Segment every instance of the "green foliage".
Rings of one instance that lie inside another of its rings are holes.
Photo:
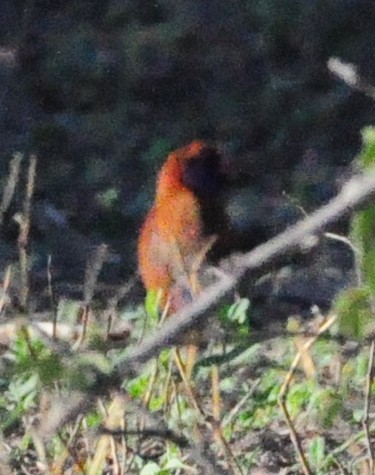
[[[126,386],[127,390],[131,396],[131,397],[136,398],[141,398],[145,393],[147,389],[149,381],[149,374],[146,373],[148,372],[143,372],[140,376],[130,381]]]
[[[31,408],[35,408],[38,395],[38,389],[40,389],[38,377],[35,373],[35,375],[23,375],[17,376],[10,381],[7,391],[5,391],[0,401],[0,430],[5,431],[9,429],[14,425],[18,425],[20,420],[24,414],[28,412]]]
[[[159,475],[161,474],[161,470],[158,464],[154,462],[148,462],[142,469],[140,472],[140,475]]]
[[[359,249],[361,257],[361,265],[364,282],[369,288],[372,296],[375,296],[375,244],[374,240],[375,230],[375,205],[371,204],[363,210],[357,213],[353,221],[353,234],[356,245]],[[367,170],[375,165],[375,127],[368,127],[363,130],[362,136],[363,138],[363,144],[362,151],[356,159],[358,165],[362,170]]]
[[[363,146],[361,152],[356,160],[363,169],[368,169],[373,166],[374,166],[375,162],[375,127],[366,127],[362,130],[362,134]]]
[[[83,353],[78,353],[74,359],[66,368],[66,375],[65,380],[70,389],[90,392],[91,391],[95,391],[96,384],[105,384],[105,379],[111,375],[112,365],[107,357],[95,351],[87,351]]]
[[[365,287],[357,287],[355,288],[350,288],[340,293],[337,298],[334,307],[339,317],[338,325],[340,334],[342,334],[350,338],[361,339],[365,337],[369,334],[369,330],[373,327],[373,315],[370,306],[370,300],[371,296],[370,289]]]
[[[269,431],[276,436],[278,428],[282,428],[285,437],[285,422],[278,403],[279,391],[295,351],[290,340],[279,338],[271,343],[262,341],[251,346],[220,366],[220,389],[222,400],[222,429],[227,445],[236,448],[236,460],[245,472],[257,466],[268,445],[262,437],[269,439]],[[303,446],[314,473],[326,475],[333,464],[330,453],[334,432],[343,428],[357,430],[363,416],[363,388],[368,360],[366,348],[343,366],[339,382],[334,384],[327,374],[333,358],[337,357],[337,342],[322,339],[313,346],[313,355],[317,365],[317,380],[307,380],[301,372],[296,372],[286,396],[287,406],[302,440],[306,437],[309,442]],[[153,360],[144,365],[137,376],[123,382],[123,388],[132,403],[126,406],[125,416],[127,429],[139,428],[139,413],[132,408],[138,404],[150,413],[150,417],[161,418],[168,428],[193,440],[197,431],[202,427],[208,431],[205,421],[186,395],[178,374],[174,369],[171,349],[165,349]],[[22,332],[12,348],[9,371],[4,372],[1,383],[3,391],[0,400],[0,429],[6,434],[21,430],[25,414],[36,413],[42,390],[51,388],[51,379],[42,376],[51,363],[51,352],[42,341],[30,339],[28,333]],[[91,349],[89,345],[66,353],[59,363],[60,371],[52,373],[54,386],[66,390],[82,391],[92,394],[104,387],[118,387],[122,384],[116,380],[114,369],[116,365],[109,356]],[[194,462],[186,457],[186,451],[170,440],[165,440],[165,450],[152,460],[136,456],[133,463],[137,473],[167,475],[180,471],[189,472],[196,468]],[[210,367],[199,367],[192,382],[196,401],[210,417],[211,406]],[[86,414],[80,430],[94,432],[104,423],[102,411],[95,406]],[[58,459],[65,450],[65,438],[70,436],[62,431],[46,448],[51,459]],[[247,300],[240,300],[225,314],[234,317],[232,324],[241,327],[243,313],[248,307]],[[136,315],[134,341],[144,332],[144,317],[137,311],[128,315],[129,319]],[[22,446],[11,460],[21,459],[33,440],[25,433]],[[293,450],[288,442],[278,449],[270,442],[273,455],[280,451],[282,458]],[[129,447],[139,447],[139,436],[127,435],[126,442]],[[203,350],[204,355],[224,351],[220,346]],[[237,443],[243,440],[251,445],[245,450],[237,450]],[[230,345],[236,348],[236,330]],[[101,398],[105,406],[109,399],[101,392]],[[29,361],[32,352],[36,371]],[[311,439],[311,433],[320,434]],[[211,448],[216,455],[217,446]],[[330,438],[324,435],[329,430]],[[295,462],[292,455],[291,465]]]
[[[318,436],[313,438],[313,439],[309,445],[308,454],[308,458],[311,465],[315,473],[321,473],[319,470],[325,460],[325,451],[326,453],[325,438]]]
[[[34,340],[30,338],[27,332],[21,331],[20,335],[16,340],[13,346],[12,356],[18,374],[22,374],[26,377],[36,377],[42,386],[50,386],[64,375],[64,369],[60,356],[55,353],[40,340]]]
[[[238,423],[242,428],[251,429],[261,429],[268,426],[275,417],[278,412],[277,406],[278,396],[280,388],[281,379],[281,375],[279,371],[272,369],[268,369],[264,373],[252,399],[249,404],[238,416]]]
[[[218,313],[218,317],[223,327],[227,329],[232,335],[236,335],[238,344],[242,340],[246,341],[250,331],[251,326],[249,325],[251,304],[249,298],[237,298],[233,304],[222,306]]]
[[[288,394],[287,402],[290,413],[295,416],[305,409],[311,400],[312,395],[318,390],[318,385],[313,381],[305,381],[293,385]]]
[[[145,304],[146,313],[148,317],[148,325],[154,328],[159,319],[159,307],[162,294],[161,290],[150,290],[147,292]]]
[[[352,235],[355,246],[357,250],[357,265],[361,272],[362,281],[358,286],[344,290],[337,298],[335,304],[335,309],[339,318],[338,324],[339,332],[345,336],[358,339],[362,339],[374,331],[372,304],[375,296],[375,205],[370,203],[366,208],[356,213],[352,221]],[[356,158],[357,167],[363,170],[368,170],[375,165],[375,127],[366,127],[362,132],[363,145],[360,153]]]
[[[320,387],[318,387],[311,393],[309,404],[309,412],[315,420],[320,421],[322,428],[326,429],[332,427],[336,419],[340,414],[343,407],[343,397],[338,391],[331,387],[324,388]]]
[[[247,314],[250,307],[250,303],[249,299],[245,298],[240,299],[236,300],[236,302],[230,306],[227,313],[227,317],[230,322],[235,322],[241,325],[248,321]]]

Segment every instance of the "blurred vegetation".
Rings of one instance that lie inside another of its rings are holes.
[[[337,296],[335,308],[340,318],[340,332],[346,336],[361,339],[375,335],[375,329],[373,321],[373,312],[375,300],[375,247],[374,243],[375,221],[375,205],[370,203],[366,208],[356,213],[352,220],[352,228],[351,237],[354,245],[353,250],[356,255],[357,281],[354,285],[344,290]],[[363,146],[355,161],[357,168],[363,171],[372,169],[375,164],[375,127],[368,126],[362,131],[363,141]]]
[[[8,267],[1,291],[0,308],[0,390],[0,460],[11,473],[98,473],[171,474],[203,470],[202,452],[207,452],[226,473],[254,473],[257,468],[272,472],[300,473],[301,469],[280,404],[280,390],[295,358],[325,319],[317,307],[306,326],[298,316],[289,321],[298,335],[280,336],[264,318],[265,333],[256,334],[256,305],[243,294],[221,308],[209,323],[210,340],[201,348],[189,391],[176,369],[175,348],[168,348],[130,373],[123,373],[120,366],[145,337],[155,332],[160,324],[155,295],[149,295],[145,305],[129,306],[129,287],[98,296],[103,277],[117,279],[134,270],[135,241],[139,225],[153,197],[155,174],[168,151],[198,136],[214,141],[227,153],[232,170],[233,190],[227,198],[233,221],[241,228],[262,225],[271,233],[297,219],[302,208],[308,211],[331,197],[352,168],[366,168],[374,162],[375,130],[363,129],[364,146],[359,154],[362,125],[374,123],[373,102],[328,75],[325,61],[334,54],[357,65],[361,75],[374,85],[374,9],[368,0],[346,0],[339,2],[274,0],[231,2],[91,0],[4,0],[0,17],[0,187],[8,189],[9,208],[1,214],[0,269],[17,258],[18,225],[12,215],[21,210],[19,223],[26,222],[27,157],[34,151],[38,156],[35,193],[32,198],[31,238],[26,236],[24,268]],[[373,356],[367,338],[373,334],[374,265],[374,208],[370,207],[354,216],[352,242],[341,242],[351,260],[338,253],[315,257],[313,276],[325,290],[332,276],[334,291],[351,281],[352,260],[356,259],[358,281],[338,296],[331,310],[340,320],[310,346],[290,380],[285,402],[312,473],[368,473],[372,456],[369,449],[375,428],[366,405],[375,390],[370,368]],[[44,311],[38,314],[30,304],[27,320],[12,299],[13,287],[33,270],[33,281],[46,278],[47,256],[52,255],[49,291],[29,289]],[[307,261],[298,271],[292,262],[287,270],[304,289],[311,289],[308,306],[321,304],[311,274],[303,281],[312,265]],[[53,290],[59,278],[81,283],[79,297],[62,297]],[[44,440],[38,436],[60,413],[70,415]],[[273,318],[281,321],[282,306],[276,294]],[[19,150],[12,163],[15,189],[10,189],[9,160]],[[80,396],[84,400],[78,414],[68,412]],[[292,283],[284,272],[275,284]],[[102,432],[103,425],[118,432],[109,437]],[[197,436],[209,445],[194,446]],[[283,200],[283,190],[292,198]],[[266,296],[275,297],[266,286]]]
[[[274,223],[264,222],[264,206],[279,199],[283,190],[293,193],[308,210],[331,196],[360,144],[359,130],[364,124],[373,122],[373,106],[368,99],[354,92],[330,76],[326,68],[326,60],[333,54],[356,63],[360,71],[370,82],[375,76],[373,54],[375,14],[371,0],[351,0],[327,2],[316,0],[211,1],[204,3],[193,0],[181,1],[80,0],[72,1],[26,0],[3,0],[1,8],[0,31],[0,76],[2,80],[0,88],[0,176],[4,176],[11,153],[36,151],[39,156],[35,228],[37,263],[46,261],[46,255],[51,252],[62,275],[74,277],[85,261],[81,249],[105,240],[114,250],[113,266],[121,275],[134,269],[135,240],[139,224],[153,197],[155,173],[168,151],[196,137],[214,140],[229,153],[234,176],[233,195],[229,201],[240,217],[239,226],[250,226],[256,219],[272,230]],[[290,221],[290,211],[280,207],[276,225]],[[7,236],[15,236],[10,223]],[[14,53],[14,62],[5,53]]]
[[[297,352],[298,342],[307,341],[301,326],[295,335],[279,335],[267,340],[254,338],[253,329],[247,324],[252,311],[247,299],[239,299],[233,305],[220,309],[220,322],[226,330],[223,341],[211,341],[200,352],[200,360],[192,376],[190,393],[184,384],[176,367],[175,348],[167,348],[121,379],[121,363],[142,340],[144,333],[153,334],[160,324],[140,309],[135,312],[118,306],[118,319],[132,323],[131,334],[116,347],[108,339],[105,310],[92,309],[85,338],[82,325],[76,333],[72,331],[70,340],[54,340],[44,332],[35,333],[35,327],[26,323],[16,325],[7,348],[3,347],[0,407],[0,439],[4,448],[1,454],[3,465],[13,474],[35,473],[40,474],[161,474],[169,475],[188,472],[207,473],[210,461],[222,469],[222,473],[258,473],[257,468],[276,474],[282,467],[291,474],[302,473],[278,402],[281,388]],[[314,373],[309,377],[302,371],[303,365],[295,371],[286,396],[286,405],[304,450],[311,472],[322,475],[345,473],[361,474],[368,473],[368,440],[362,424],[364,416],[365,386],[369,376],[369,358],[368,345],[346,341],[344,345],[328,330],[308,351]],[[71,322],[76,321],[77,306],[65,301],[65,312],[60,314],[58,326],[74,328]],[[64,419],[47,439],[43,434],[61,412]],[[216,367],[218,374],[219,401],[215,400],[212,374]],[[78,394],[83,400],[80,411],[72,410]],[[323,317],[319,315],[311,324],[318,329]],[[372,434],[375,428],[371,418],[367,426]],[[373,396],[375,389],[372,381],[368,396]],[[104,426],[111,435],[103,435]],[[206,454],[206,461],[201,459],[202,451]],[[209,329],[211,335],[216,322]]]

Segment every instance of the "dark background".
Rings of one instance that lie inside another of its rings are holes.
[[[34,275],[44,278],[48,253],[52,255],[56,279],[82,280],[87,254],[94,246],[104,242],[110,246],[111,256],[104,275],[109,281],[125,278],[135,270],[135,244],[139,226],[153,198],[156,172],[169,151],[196,138],[208,139],[217,144],[228,158],[231,170],[232,191],[225,198],[233,226],[254,236],[272,235],[300,216],[298,209],[283,194],[284,190],[309,211],[331,198],[351,171],[352,163],[361,143],[360,130],[364,125],[374,123],[374,105],[371,100],[341,83],[328,72],[326,62],[332,55],[354,63],[368,82],[375,84],[375,6],[373,0],[263,0],[259,1],[135,0],[2,0],[0,10],[0,171],[2,187],[6,181],[9,160],[15,151],[38,154],[37,186],[33,210],[32,246]],[[11,218],[22,202],[22,185],[20,181],[18,197],[13,204],[1,233],[1,265],[16,258],[17,225]]]

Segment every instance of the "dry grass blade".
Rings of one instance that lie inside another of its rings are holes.
[[[209,421],[206,415],[200,406],[195,396],[190,384],[190,380],[187,378],[186,371],[181,360],[181,358],[178,348],[175,351],[175,361],[183,381],[186,392],[190,403],[197,413],[204,418],[205,425],[211,433],[213,438],[222,449],[232,473],[237,474],[242,474],[241,469],[234,456],[222,433],[221,420],[221,403],[219,387],[219,374],[218,367],[215,365],[212,369],[211,376],[212,388],[213,420]],[[197,425],[198,432],[204,441],[204,435],[201,430]]]
[[[7,302],[7,294],[9,287],[11,279],[12,271],[12,267],[9,265],[6,270],[3,283],[3,289],[0,301],[0,316]]]
[[[8,209],[11,202],[13,198],[14,194],[19,178],[20,167],[23,157],[23,155],[19,153],[16,153],[10,162],[10,169],[9,174],[6,185],[3,192],[2,200],[0,206],[0,228],[3,222],[4,215]]]
[[[220,382],[219,369],[217,365],[213,365],[211,372],[211,377],[212,385],[211,383],[212,391],[212,408],[213,418],[215,422],[220,423],[221,417],[221,401],[220,390],[219,386]]]
[[[187,397],[193,409],[201,416],[206,417],[196,398],[193,391],[189,380],[186,374],[186,371],[183,364],[179,349],[177,347],[174,351],[174,357],[176,365],[178,369],[183,382]]]
[[[87,471],[87,475],[96,475],[102,472],[107,457],[110,451],[115,456],[115,460],[117,460],[117,451],[115,442],[113,439],[113,435],[106,434],[102,434],[96,446],[94,456],[91,464]],[[109,431],[121,428],[125,413],[125,398],[123,394],[118,393],[114,397],[108,411],[107,417],[104,425]]]
[[[305,352],[307,352],[316,341],[320,335],[329,329],[337,319],[337,315],[333,315],[326,320],[319,328],[317,334],[308,339],[303,346],[297,353],[293,361],[279,393],[278,401],[288,426],[290,434],[290,437],[295,449],[302,468],[303,473],[306,475],[312,475],[312,471],[305,456],[302,445],[286,405],[286,399],[292,378],[297,367]]]
[[[89,259],[87,264],[85,273],[84,290],[84,301],[85,305],[90,305],[93,297],[98,278],[104,264],[108,256],[108,247],[106,244],[102,244],[97,247],[92,255]]]
[[[83,415],[79,415],[74,423],[73,428],[66,443],[60,442],[63,444],[63,448],[62,452],[56,459],[53,463],[52,468],[52,473],[63,473],[63,468],[70,454],[69,448],[72,446],[80,428],[83,420]],[[35,440],[35,435],[34,438]]]
[[[52,260],[51,255],[48,255],[47,268],[48,293],[49,295],[52,314],[53,320],[53,336],[52,334],[53,339],[56,339],[57,317],[57,309],[55,296],[53,287],[52,278]]]
[[[311,355],[307,349],[305,349],[305,345],[307,341],[308,337],[301,335],[296,337],[294,343],[299,354],[301,354],[301,365],[305,374],[308,379],[314,379],[316,374],[316,368],[313,360]]]

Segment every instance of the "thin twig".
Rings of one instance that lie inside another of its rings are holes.
[[[157,437],[169,440],[181,448],[187,448],[189,445],[189,441],[183,436],[177,434],[171,430],[164,428],[159,429],[155,428],[148,428],[146,427],[142,429],[118,429],[112,430],[102,426],[99,430],[101,434],[105,434],[110,435],[114,437],[123,436],[137,436],[141,438]]]
[[[357,90],[363,93],[375,101],[375,87],[365,81],[358,73],[357,68],[354,64],[350,63],[345,63],[339,58],[335,57],[331,57],[327,63],[328,69],[340,79],[344,82],[352,89]]]
[[[222,426],[225,427],[231,423],[237,416],[242,408],[246,403],[253,395],[254,391],[259,384],[260,382],[260,378],[259,378],[254,381],[254,382],[251,387],[247,390],[245,395],[231,410],[224,418],[222,422]]]
[[[158,372],[159,370],[158,366],[158,362],[159,361],[155,360],[151,375],[146,392],[143,398],[144,405],[147,409],[149,406],[149,404],[152,396],[152,392],[157,379]]]
[[[325,232],[324,235],[325,238],[341,242],[347,246],[352,252],[354,257],[354,266],[356,277],[357,285],[360,286],[363,281],[362,270],[362,266],[361,264],[362,258],[360,249],[353,244],[353,243],[348,237],[329,232]]]
[[[174,351],[174,358],[181,377],[183,381],[185,390],[189,401],[192,406],[197,413],[205,418],[205,414],[200,406],[195,396],[189,381],[187,377],[186,373],[181,357],[178,347]]]
[[[79,315],[80,315],[81,331],[80,335],[79,336],[75,342],[72,347],[73,350],[76,351],[82,346],[85,340],[87,334],[87,330],[91,312],[90,307],[87,305],[83,305],[85,306],[81,307]]]
[[[362,282],[361,259],[361,252],[353,243],[348,237],[340,235],[336,233],[328,232],[324,232],[323,235],[326,239],[333,240],[340,242],[344,244],[349,247],[352,252],[354,256],[355,264],[355,268],[357,280],[357,285],[360,285]],[[283,194],[294,207],[300,212],[303,217],[308,217],[308,213],[295,197],[293,197],[284,191]]]
[[[173,388],[171,391],[172,385],[171,386],[172,378],[172,373],[173,361],[171,353],[168,362],[168,368],[163,390],[162,391],[163,396],[164,394],[164,398],[163,411],[166,418],[167,415],[171,405],[170,402],[172,399],[171,395],[173,392]]]
[[[369,415],[370,411],[371,393],[371,388],[373,377],[373,369],[374,357],[375,341],[373,340],[370,346],[368,368],[366,378],[365,396],[364,407],[364,413],[362,423],[364,431],[366,435],[366,442],[368,455],[369,473],[372,474],[374,473],[374,455],[371,440],[369,424],[370,420]]]

